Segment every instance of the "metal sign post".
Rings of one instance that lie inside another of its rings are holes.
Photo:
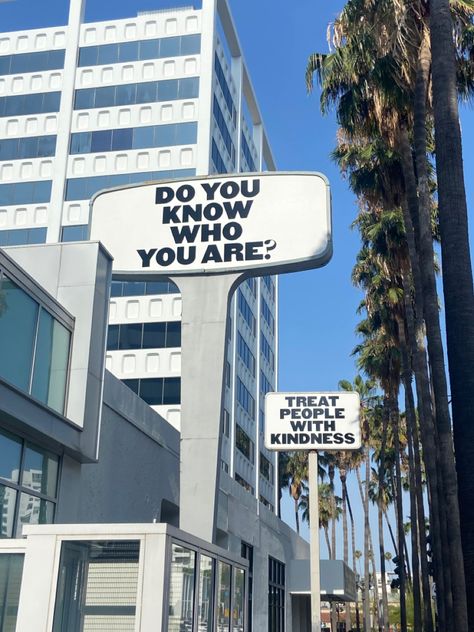
[[[320,586],[320,551],[319,528],[319,497],[318,474],[318,455],[317,451],[309,451],[309,505],[310,527],[310,568],[311,590],[311,632],[320,632],[321,628],[321,618],[320,613],[321,609]]]

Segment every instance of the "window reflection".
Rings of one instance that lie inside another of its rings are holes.
[[[217,632],[228,632],[230,628],[230,589],[231,567],[227,564],[219,561],[218,568],[218,578],[217,597],[218,601],[217,606]]]
[[[0,485],[0,515],[1,519],[0,530],[0,536],[3,538],[7,538],[12,537],[13,533],[14,519],[17,493],[16,491],[4,485]]]
[[[20,495],[19,514],[16,529],[15,537],[22,537],[22,527],[26,524],[49,524],[53,522],[54,512],[54,504],[31,494],[23,493]],[[31,474],[34,476],[35,472]]]
[[[193,624],[193,612],[195,571],[196,553],[177,544],[172,544],[172,551],[169,600],[169,609],[168,632],[191,632]]]
[[[213,628],[213,583],[214,560],[211,558],[201,554],[200,559],[199,592],[198,632],[212,632]]]
[[[233,632],[244,632],[244,615],[245,581],[245,573],[243,569],[235,568],[234,571],[234,575],[232,597],[232,628]]]

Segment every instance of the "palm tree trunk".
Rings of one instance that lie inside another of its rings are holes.
[[[340,468],[339,470],[342,489],[342,513],[343,535],[343,557],[345,564],[349,565],[349,547],[348,538],[347,503],[346,471]],[[346,603],[345,612],[345,618],[346,630],[351,629],[351,615],[349,606]]]
[[[365,463],[366,467],[366,490],[363,489],[359,468],[356,470],[357,478],[364,511],[364,589],[363,593],[364,625],[364,632],[370,632],[371,628],[370,605],[369,570],[369,533],[370,529],[369,518],[369,503],[368,488],[370,477],[370,455],[368,447],[366,447]]]
[[[401,632],[407,632],[406,594],[405,560],[404,543],[403,518],[403,508],[401,478],[400,455],[399,424],[399,417],[398,410],[393,411],[392,424],[394,435],[395,463],[396,477],[395,475],[396,491],[395,498],[396,502],[398,555],[400,567],[400,612]]]
[[[457,476],[455,467],[453,442],[448,401],[447,386],[436,283],[431,218],[431,202],[427,164],[426,129],[426,104],[428,89],[430,58],[429,41],[424,41],[421,46],[415,91],[414,121],[415,155],[418,180],[419,203],[418,208],[418,224],[419,228],[418,243],[423,288],[425,321],[426,325],[429,357],[432,376],[438,434],[440,463],[443,476],[444,498],[447,513],[449,554],[452,568],[457,570],[451,573],[454,625],[458,632],[468,632],[467,617],[466,590],[464,572],[458,497]],[[471,281],[471,290],[472,315],[474,319],[474,299],[472,295],[472,279],[470,269],[470,259],[462,261],[465,266],[468,262]],[[457,359],[466,362],[469,358],[463,351]],[[457,276],[453,284],[458,287],[461,283],[461,277]],[[462,254],[454,250],[449,255],[458,258]],[[467,332],[463,331],[460,345]],[[452,216],[448,223],[456,223]],[[474,362],[474,346],[471,358]],[[460,371],[465,375],[465,368]],[[474,329],[472,341],[474,344]],[[464,312],[466,317],[470,314]]]
[[[422,614],[419,553],[418,538],[418,514],[415,493],[415,475],[414,471],[415,467],[414,458],[413,433],[412,429],[416,422],[416,416],[411,381],[411,371],[404,372],[405,407],[406,411],[408,448],[409,462],[410,505],[412,565],[413,581],[412,585],[413,589],[414,615],[414,630],[422,630]],[[405,343],[403,346],[402,355],[407,356]]]
[[[352,556],[352,566],[354,574],[357,576],[357,568],[355,551],[356,551],[355,524],[349,495],[347,489],[347,485],[345,485],[346,489],[346,493],[347,505],[349,513],[351,524],[351,534]],[[360,617],[358,599],[358,589],[356,592],[355,613],[356,615],[356,628],[357,632],[360,632]]]
[[[299,512],[298,499],[296,498],[294,498],[295,509],[294,507],[295,514],[296,530],[296,531],[299,536],[300,531],[299,516]]]
[[[457,99],[455,50],[449,0],[430,0],[430,20],[433,63],[432,72],[438,190],[438,204],[441,239],[443,284],[446,316],[447,345],[452,401],[453,427],[456,452],[456,463],[459,476],[459,500],[461,512],[462,537],[470,628],[474,629],[474,504],[474,479],[472,472],[474,437],[474,403],[472,395],[474,391],[474,373],[466,368],[474,366],[474,296],[468,234],[467,208],[464,181],[461,137]],[[466,613],[459,601],[466,603],[465,592],[455,596],[456,621],[463,625],[457,630],[467,629]]]
[[[438,588],[438,623],[440,632],[447,632],[447,620],[452,621],[452,595],[449,568],[449,550],[448,543],[443,536],[445,531],[441,524],[447,522],[443,504],[442,475],[439,469],[439,456],[437,427],[432,414],[432,404],[430,382],[425,351],[423,319],[425,302],[421,274],[421,264],[419,260],[415,242],[414,219],[418,214],[418,198],[410,144],[409,144],[407,128],[402,126],[399,139],[400,151],[406,190],[406,200],[402,201],[402,207],[414,288],[415,310],[415,329],[412,340],[416,341],[413,356],[416,375],[417,396],[420,403],[420,427],[432,509],[431,514],[433,526],[433,548],[437,590]]]
[[[388,527],[391,538],[392,544],[394,548],[395,557],[396,556],[398,556],[398,549],[396,541],[394,535],[392,526],[388,517],[388,515],[385,509],[383,511],[387,526]]]
[[[324,529],[325,538],[328,551],[328,559],[332,559],[331,544],[330,546],[329,534],[327,526],[325,526]]]
[[[377,503],[378,507],[378,522],[379,544],[380,561],[382,590],[382,604],[383,608],[382,613],[382,628],[383,632],[389,632],[388,602],[386,582],[385,553],[383,529],[383,502],[380,498]]]
[[[413,425],[410,429],[413,441],[415,490],[417,508],[418,540],[419,538],[421,576],[423,600],[423,624],[425,632],[434,632],[431,605],[431,594],[428,569],[426,533],[422,478],[421,474],[422,470],[420,455],[420,447],[417,421],[415,416]],[[407,279],[407,275],[402,273],[408,344],[408,348],[412,350],[412,356],[415,366],[415,374],[418,367],[415,361],[416,350],[415,329],[415,322],[410,285]],[[431,411],[422,411],[422,398],[419,394],[418,399],[420,420],[423,415],[431,417]],[[409,407],[414,395],[411,391]],[[416,381],[418,393],[418,377]]]

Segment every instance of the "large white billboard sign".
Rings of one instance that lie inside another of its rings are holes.
[[[323,450],[327,451],[354,450],[361,447],[361,437],[359,420],[360,400],[358,393],[354,392],[285,393],[267,393],[265,400],[265,446],[271,450]]]
[[[324,176],[314,173],[260,173],[254,174],[208,177],[133,186],[98,193],[92,201],[90,239],[101,241],[114,257],[114,272],[126,275],[185,275],[236,272],[263,268],[269,272],[286,272],[313,268],[325,265],[332,254],[330,202],[329,184]]]

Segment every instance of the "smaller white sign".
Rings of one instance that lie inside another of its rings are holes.
[[[267,393],[265,400],[265,445],[267,449],[291,451],[298,450],[322,450],[326,451],[355,450],[361,448],[361,438],[359,418],[360,400],[358,393],[341,391],[342,392],[283,393],[277,392]]]

